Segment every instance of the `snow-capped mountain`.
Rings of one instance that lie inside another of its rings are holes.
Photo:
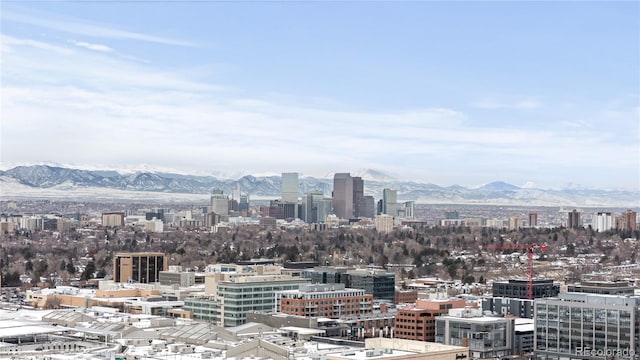
[[[130,173],[124,173],[108,170],[85,170],[45,165],[17,166],[0,173],[0,197],[5,198],[62,198],[87,200],[108,197],[115,199],[183,199],[204,198],[214,189],[220,189],[229,194],[239,186],[243,193],[248,193],[254,198],[279,198],[281,189],[281,176],[260,176],[246,175],[236,179],[222,179],[211,176],[201,176],[149,171]],[[380,198],[384,187],[397,189],[399,200],[414,200],[418,203],[518,205],[545,206],[569,206],[638,207],[640,203],[640,193],[631,191],[582,189],[548,190],[517,186],[503,182],[494,182],[475,188],[469,188],[457,185],[446,187],[438,185],[394,180],[391,176],[372,170],[366,170],[353,174],[362,176],[365,181],[365,194]],[[330,197],[333,186],[332,177],[318,178],[303,175],[300,179],[300,195],[317,190]]]

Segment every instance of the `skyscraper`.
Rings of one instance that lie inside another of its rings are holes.
[[[298,173],[294,172],[292,173],[282,173],[281,189],[282,199],[283,201],[288,202],[297,203],[298,199],[298,188],[299,186]]]
[[[352,218],[354,214],[353,199],[353,179],[350,175],[350,173],[336,173],[334,176],[333,203],[334,214],[340,218],[347,219]]]
[[[531,213],[530,211],[528,216],[529,218],[529,228],[536,228],[538,224],[538,216],[537,212],[532,211]]]
[[[621,215],[617,228],[626,231],[635,231],[637,228],[637,213],[629,209]]]
[[[296,204],[294,211],[293,217],[298,219],[299,215],[297,212],[298,192],[299,184],[298,173],[295,172],[291,173],[282,173],[281,182],[281,191],[282,201],[285,203],[289,203]]]
[[[580,212],[575,209],[572,210],[572,211],[568,213],[567,229],[568,228],[577,228],[581,226],[582,226],[581,219],[581,212]]]
[[[361,213],[361,206],[363,205],[364,189],[364,180],[360,177],[352,177],[353,185],[353,197],[354,217],[358,218],[362,216]]]
[[[392,189],[385,188],[383,191],[383,206],[382,213],[393,216],[397,216],[397,191]]]
[[[613,217],[611,212],[597,212],[594,218],[593,223],[596,231],[601,232],[610,231],[613,227]]]
[[[211,199],[211,207],[210,211],[222,216],[228,216],[229,212],[229,199],[227,195],[224,195],[223,191],[218,189],[212,190]]]

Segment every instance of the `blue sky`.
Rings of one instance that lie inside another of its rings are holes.
[[[44,162],[91,168],[150,168],[195,173],[224,173],[231,174],[294,171],[319,177],[335,171],[381,170],[401,179],[442,184],[478,185],[496,180],[541,188],[573,186],[640,189],[640,2],[307,2],[33,2],[3,1],[1,5],[2,62],[1,167]]]

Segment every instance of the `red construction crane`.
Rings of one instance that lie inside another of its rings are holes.
[[[528,300],[533,300],[533,249],[540,249],[543,253],[546,249],[547,245],[523,244],[490,244],[482,247],[485,249],[506,250],[504,249],[523,250],[527,250],[527,263],[528,267],[527,272],[527,282],[526,295]]]

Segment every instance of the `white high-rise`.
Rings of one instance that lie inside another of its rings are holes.
[[[613,227],[613,218],[612,213],[608,212],[597,212],[593,219],[594,229],[599,232],[610,231]]]

